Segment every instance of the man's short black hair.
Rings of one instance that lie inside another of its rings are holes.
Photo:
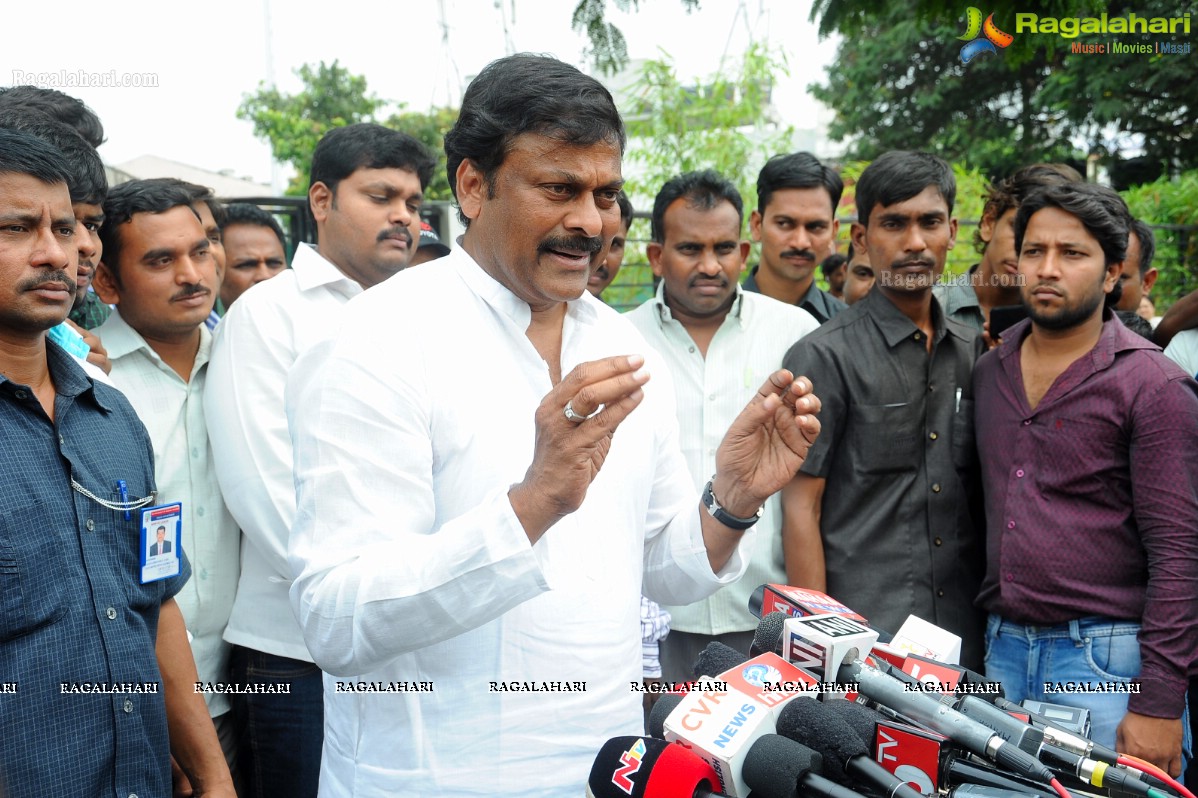
[[[120,285],[119,266],[121,251],[121,227],[130,221],[134,215],[141,213],[162,213],[179,206],[187,207],[195,213],[193,205],[196,201],[184,182],[171,178],[155,178],[126,182],[113,187],[109,192],[103,206],[105,221],[99,232],[103,250],[101,262],[106,265],[116,281]]]
[[[829,196],[834,217],[843,192],[843,182],[839,174],[832,168],[823,164],[807,151],[772,156],[760,171],[757,182],[757,211],[763,214],[774,192],[784,189],[824,188]]]
[[[622,189],[617,196],[616,202],[620,209],[621,221],[623,227],[627,230],[630,226],[633,219],[634,210],[630,200]]]
[[[1124,200],[1110,188],[1096,184],[1075,182],[1041,188],[1028,195],[1017,211],[1014,228],[1016,252],[1021,253],[1027,225],[1032,215],[1046,208],[1055,207],[1076,218],[1098,242],[1104,254],[1106,266],[1125,260],[1132,219]]]
[[[0,174],[14,174],[27,175],[47,184],[68,184],[70,169],[63,155],[54,146],[43,140],[24,132],[0,129]]]
[[[1141,278],[1152,266],[1155,256],[1155,236],[1150,226],[1145,222],[1139,219],[1133,219],[1130,226],[1130,231],[1135,234],[1140,246],[1138,269]]]
[[[104,141],[104,131],[98,116],[80,100],[56,90],[26,85],[6,88],[0,88],[0,111],[35,111],[43,114],[54,120],[67,125],[77,132],[91,147],[98,148]]]
[[[549,56],[523,53],[499,59],[487,65],[469,85],[462,100],[458,120],[444,138],[449,183],[457,199],[456,174],[461,163],[469,158],[486,180],[489,196],[494,196],[496,174],[516,138],[525,133],[545,135],[572,146],[588,146],[604,141],[617,144],[622,155],[626,142],[624,126],[612,96],[599,82],[570,65]],[[464,225],[470,223],[459,208],[459,217]]]
[[[211,188],[172,177],[164,177],[160,178],[151,178],[141,182],[171,186],[176,187],[187,193],[191,198],[190,203],[194,205],[202,202],[207,205],[218,228],[223,228],[226,212],[224,204],[218,201],[215,196],[215,192]]]
[[[1066,164],[1056,163],[1037,163],[1022,167],[1010,176],[988,186],[984,195],[984,206],[981,219],[988,218],[995,223],[1007,212],[1018,207],[1027,194],[1040,187],[1067,182],[1082,181],[1082,177],[1076,170]],[[980,254],[984,253],[987,243],[981,238],[981,224],[974,229],[973,241],[976,251]]]
[[[251,225],[264,227],[270,229],[278,238],[285,251],[287,247],[285,236],[280,225],[275,217],[258,206],[251,203],[235,202],[225,206],[225,217],[221,225],[222,230],[234,225]]]
[[[664,184],[655,198],[651,220],[651,236],[653,241],[660,244],[665,242],[664,218],[667,208],[678,199],[684,199],[689,207],[708,211],[726,201],[732,204],[738,215],[738,230],[743,221],[743,203],[740,193],[734,184],[712,169],[685,173],[674,177]]]
[[[311,165],[309,187],[319,182],[324,184],[334,196],[340,182],[362,168],[375,169],[396,168],[413,172],[418,177],[422,190],[426,188],[435,166],[435,159],[423,144],[408,134],[373,123],[357,123],[330,130],[322,137],[314,152]]]
[[[36,111],[0,110],[0,128],[25,132],[51,144],[62,153],[70,170],[68,185],[72,203],[101,204],[107,194],[108,186],[106,174],[103,163],[95,149],[84,140],[73,128]]]
[[[820,264],[821,272],[826,279],[839,268],[846,265],[850,258],[844,254],[834,253],[830,255]]]
[[[856,199],[858,222],[867,228],[870,216],[875,206],[887,207],[910,199],[920,194],[929,186],[934,186],[945,200],[950,216],[955,202],[956,184],[952,169],[943,159],[926,152],[894,150],[886,152],[874,160],[862,173],[856,184]]]

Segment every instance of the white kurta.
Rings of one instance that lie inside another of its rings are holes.
[[[321,779],[321,796],[580,796],[595,754],[606,739],[642,728],[641,697],[630,688],[642,679],[638,611],[641,586],[654,599],[678,605],[702,598],[742,574],[754,537],[750,532],[719,576],[711,573],[701,536],[698,498],[679,450],[673,391],[666,368],[627,321],[588,294],[569,304],[563,335],[561,371],[608,355],[643,353],[652,375],[643,404],[618,428],[605,463],[580,509],[558,523],[532,547],[506,496],[532,461],[535,408],[551,388],[549,371],[526,336],[530,309],[458,249],[437,263],[402,273],[347,304],[339,337],[299,359],[288,382],[286,404],[295,450],[298,510],[289,553],[296,578],[290,595],[310,650],[326,674],[326,730]],[[433,692],[347,693],[339,682],[434,682]],[[585,683],[585,691],[493,692],[491,681],[526,683]]]
[[[243,532],[241,575],[225,639],[250,649],[298,660],[311,661],[288,599],[291,577],[286,551],[295,513],[292,447],[282,403],[287,375],[298,356],[335,332],[340,307],[363,289],[307,244],[299,245],[290,269],[242,294],[222,320],[215,337],[205,399],[206,415],[221,487],[227,506]]]

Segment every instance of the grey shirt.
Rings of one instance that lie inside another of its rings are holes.
[[[939,283],[933,287],[933,293],[943,309],[946,317],[971,327],[981,334],[986,320],[973,285],[954,281],[949,283]],[[979,267],[975,264],[966,275],[970,280],[974,278]]]
[[[963,637],[962,664],[981,668],[983,615],[973,606],[983,577],[983,540],[973,428],[972,368],[983,347],[975,331],[945,318],[933,299],[934,345],[929,356],[925,335],[879,289],[797,343],[786,355],[783,367],[810,378],[822,403],[821,432],[800,471],[826,480],[820,519],[829,594],[862,614],[880,628],[894,633],[911,613]]]

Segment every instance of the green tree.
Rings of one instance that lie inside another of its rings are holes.
[[[836,30],[845,37],[825,84],[811,87],[814,94],[837,112],[829,134],[838,140],[851,140],[850,155],[868,159],[887,149],[919,146],[997,177],[1031,161],[1075,159],[1093,151],[1115,155],[1143,148],[1150,159],[1173,170],[1198,163],[1196,124],[1198,87],[1185,56],[1108,56],[1069,52],[1071,42],[1110,42],[1111,36],[1083,35],[1071,40],[1052,34],[1020,33],[1008,49],[961,64],[959,56],[966,24],[960,8],[942,0],[920,0],[913,5],[879,7],[861,0],[817,0],[813,13],[825,34]],[[1176,17],[1185,11],[1163,0],[1141,0],[1135,4],[1115,0],[1101,8],[1112,17],[1135,11],[1141,17]],[[1088,0],[1052,0],[1038,8],[1041,17],[1089,16],[1098,12],[1099,5]],[[988,5],[999,28],[1014,34],[1015,14],[1026,9],[1014,0]],[[1128,43],[1161,39],[1159,34],[1117,36]]]
[[[755,206],[757,170],[770,155],[791,150],[792,127],[783,127],[769,117],[770,95],[775,74],[786,70],[782,57],[754,44],[737,64],[729,65],[699,84],[681,79],[668,55],[645,63],[622,110],[629,139],[625,187],[636,208],[648,208],[664,181],[682,172],[711,168],[736,183],[744,199],[747,212]],[[605,297],[619,306],[635,305],[647,298],[653,278],[641,252],[629,249],[624,268]],[[648,224],[637,220],[629,238],[648,239]]]
[[[402,110],[387,119],[384,126],[407,133],[422,142],[433,153],[437,160],[431,181],[424,193],[427,200],[452,200],[453,196],[448,179],[444,146],[444,136],[456,123],[459,113],[458,109],[446,108],[435,108],[426,113],[407,111]]]
[[[295,71],[303,83],[303,90],[293,95],[284,94],[262,83],[254,93],[244,95],[237,112],[238,118],[252,121],[255,135],[270,142],[274,159],[289,164],[297,171],[286,192],[292,195],[305,195],[308,187],[308,172],[313,152],[321,137],[331,128],[372,120],[384,101],[367,93],[366,77],[354,75],[335,61],[329,66],[322,61],[317,65],[304,65]]]
[[[596,68],[607,74],[614,74],[628,64],[626,40],[619,28],[606,20],[607,0],[579,0],[572,15],[572,26],[575,31],[586,34],[590,44],[589,55]],[[613,0],[616,7],[623,12],[633,11],[639,8],[640,0]],[[688,13],[699,9],[700,0],[680,0]]]

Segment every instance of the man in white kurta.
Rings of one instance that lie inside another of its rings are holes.
[[[471,220],[460,249],[433,265],[402,273],[346,304],[339,335],[300,358],[289,376],[286,403],[295,454],[297,514],[289,551],[294,577],[291,599],[311,654],[326,672],[326,728],[320,787],[321,796],[575,796],[582,793],[594,755],[607,738],[641,729],[639,594],[676,605],[700,599],[743,572],[756,509],[793,474],[819,427],[808,383],[775,372],[722,444],[712,491],[728,508],[703,512],[678,448],[672,389],[664,365],[640,358],[649,348],[626,320],[584,292],[590,269],[617,230],[623,128],[609,94],[592,79],[552,58],[522,55],[499,60],[485,69],[467,91],[458,125],[445,140],[461,212]],[[562,102],[573,103],[587,130],[572,129]],[[500,148],[500,164],[489,163],[475,147]]]

